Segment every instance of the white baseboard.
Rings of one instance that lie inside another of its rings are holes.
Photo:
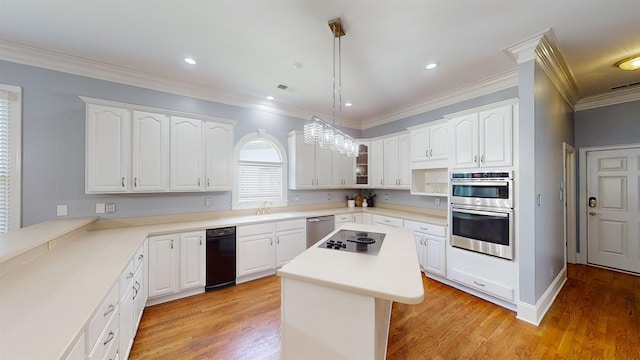
[[[548,311],[567,280],[567,268],[565,266],[538,301],[533,305],[521,302],[518,302],[517,307],[517,318],[532,324],[538,326]]]

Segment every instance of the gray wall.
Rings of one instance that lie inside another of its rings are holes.
[[[640,101],[636,101],[580,111],[575,112],[575,144],[576,148],[585,147],[640,143]]]
[[[235,135],[236,141],[243,136],[259,128],[265,129],[287,148],[287,133],[291,130],[301,130],[306,120],[166,93],[24,65],[0,61],[0,83],[23,87],[22,208],[22,225],[26,226],[56,217],[56,204],[67,204],[69,217],[95,216],[95,202],[116,202],[116,213],[101,217],[115,217],[144,216],[226,210],[231,209],[231,192],[152,194],[84,195],[85,147],[85,104],[78,96],[83,96],[236,120]],[[310,191],[289,191],[290,199],[295,200],[295,194],[299,195],[292,205],[329,202],[341,202],[345,193],[334,192],[329,201],[328,192]],[[205,198],[212,198],[213,204],[212,208],[205,208]]]

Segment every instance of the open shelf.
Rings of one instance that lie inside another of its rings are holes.
[[[418,195],[448,197],[448,168],[437,168],[435,169],[412,169],[411,174],[411,194]]]

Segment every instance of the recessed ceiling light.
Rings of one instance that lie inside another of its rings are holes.
[[[438,67],[438,63],[437,63],[433,62],[435,63],[430,63],[426,65],[425,64],[425,69],[428,70],[432,70]]]
[[[273,96],[267,96],[266,99],[270,100],[274,100],[276,98]]]
[[[640,54],[639,54],[626,58],[616,63],[615,65],[621,69],[631,71],[640,69]]]
[[[194,65],[196,64],[196,62],[193,58],[187,57],[188,58],[184,58],[184,60],[187,64]]]
[[[352,103],[350,102],[346,102],[345,105],[347,107],[351,107],[352,105]]]

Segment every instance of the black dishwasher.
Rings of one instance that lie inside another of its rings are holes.
[[[226,228],[210,229],[206,229],[206,285],[205,290],[208,292],[235,285],[236,275],[236,227],[224,227]]]

